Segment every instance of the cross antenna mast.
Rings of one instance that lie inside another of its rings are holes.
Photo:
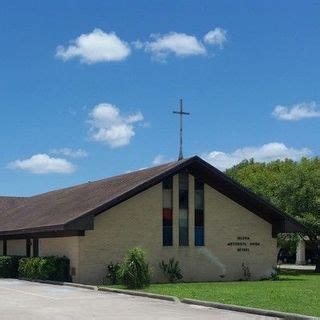
[[[178,114],[180,117],[180,142],[179,155],[178,160],[182,160],[183,158],[183,116],[186,115],[190,115],[190,113],[186,112],[183,111],[183,101],[184,100],[180,99],[180,110],[178,111],[173,111],[174,114]]]

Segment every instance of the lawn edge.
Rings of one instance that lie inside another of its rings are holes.
[[[255,314],[259,315],[276,317],[284,319],[299,320],[320,319],[317,317],[309,316],[300,314],[290,313],[272,310],[256,308],[243,306],[228,304],[224,304],[216,302],[197,300],[184,298],[180,299],[181,303],[197,305],[216,308],[221,309],[233,311],[249,313],[250,314]]]
[[[112,288],[110,287],[104,287],[67,282],[63,282],[47,280],[39,280],[35,279],[19,278],[19,280],[42,283],[47,284],[57,285],[61,285],[85,289],[97,291],[102,292],[110,292],[143,297],[181,303],[215,308],[220,309],[259,315],[276,317],[284,319],[297,320],[309,320],[320,319],[319,317],[316,317],[299,314],[292,313],[288,313],[279,311],[249,307],[229,304],[225,304],[217,302],[209,301],[197,300],[185,298],[179,299],[178,297],[145,292],[132,290]]]
[[[98,291],[104,291],[145,297],[170,301],[178,302],[182,303],[203,306],[226,310],[246,313],[266,316],[270,316],[284,319],[297,320],[310,320],[319,319],[319,317],[309,316],[300,314],[283,312],[279,311],[249,307],[236,305],[219,303],[220,302],[207,301],[184,298],[179,299],[178,297],[158,294],[151,293],[139,291],[106,287],[98,287]]]
[[[163,300],[175,302],[180,302],[180,301],[177,297],[173,296],[164,295],[151,293],[139,291],[130,290],[113,288],[107,287],[98,287],[98,291],[101,291],[118,293],[136,296],[146,297],[150,298]]]
[[[97,286],[81,284],[79,283],[66,282],[47,280],[34,279],[22,278],[17,279],[20,280],[40,283],[56,285],[61,285],[73,287],[85,289],[97,291],[98,289],[98,287]]]

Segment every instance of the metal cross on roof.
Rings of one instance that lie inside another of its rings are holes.
[[[186,112],[183,111],[183,101],[184,100],[180,99],[180,111],[173,111],[174,114],[179,114],[180,116],[180,145],[179,156],[178,160],[182,160],[183,158],[183,116],[186,115],[190,115],[190,113]]]

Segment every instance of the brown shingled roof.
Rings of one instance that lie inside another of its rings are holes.
[[[283,232],[298,231],[304,229],[302,225],[250,191],[243,187],[203,160],[196,156],[191,158],[125,174],[94,182],[87,183],[38,195],[28,198],[21,198],[3,199],[3,205],[0,198],[0,237],[18,235],[31,235],[36,233],[55,232],[93,229],[93,216],[99,214],[160,182],[164,177],[175,174],[181,170],[186,170],[228,197],[272,224],[274,233]]]
[[[3,211],[8,210],[8,209],[22,205],[26,200],[28,198],[22,197],[14,197],[4,196],[0,196],[0,212]]]
[[[20,198],[7,199],[7,204],[0,207],[0,234],[16,233],[40,230],[62,230],[66,224],[79,218],[91,212],[100,206],[109,203],[158,176],[167,171],[180,165],[189,159],[173,162],[158,166],[125,174],[93,182],[91,182],[30,197],[27,201],[24,201],[23,206],[19,205],[19,201],[15,200]]]

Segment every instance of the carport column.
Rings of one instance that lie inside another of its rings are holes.
[[[305,242],[302,238],[298,243],[296,253],[296,264],[298,265],[302,265],[306,264],[305,257]]]
[[[7,255],[7,240],[3,240],[3,250],[2,255],[5,256]]]
[[[33,250],[33,257],[38,257],[39,255],[39,238],[33,238],[32,244]]]
[[[31,239],[27,238],[29,239],[26,239],[26,257],[31,257],[31,248],[32,242],[31,244]]]

